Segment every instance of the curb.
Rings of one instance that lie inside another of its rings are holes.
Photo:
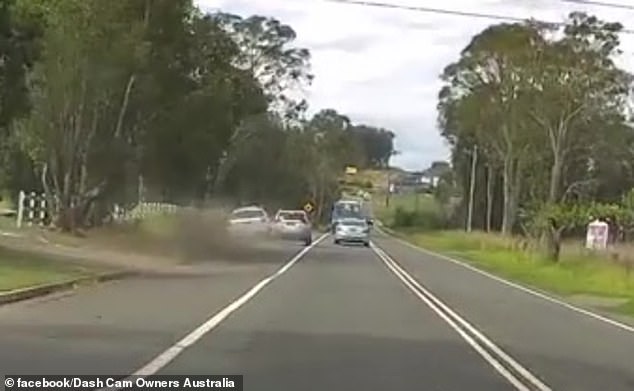
[[[2,305],[30,299],[62,291],[71,290],[75,289],[80,285],[86,285],[110,281],[129,277],[136,274],[135,272],[122,271],[124,272],[114,272],[76,278],[74,279],[55,283],[51,283],[16,289],[8,292],[0,293],[0,305]]]

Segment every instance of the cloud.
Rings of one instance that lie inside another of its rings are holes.
[[[312,51],[328,50],[330,49],[350,53],[364,52],[372,48],[374,39],[381,39],[378,35],[367,34],[367,35],[350,36],[338,38],[328,42],[317,43],[311,47]]]
[[[315,81],[307,93],[312,113],[325,107],[334,108],[346,114],[355,122],[362,122],[391,129],[397,134],[396,147],[401,153],[392,162],[408,169],[424,169],[434,160],[448,159],[449,150],[436,129],[436,99],[440,86],[439,76],[445,66],[455,60],[474,35],[490,25],[501,21],[478,18],[342,4],[321,0],[198,0],[201,9],[221,8],[225,11],[243,15],[262,14],[275,17],[292,26],[298,34],[297,44],[311,49]],[[588,6],[552,0],[454,0],[441,3],[416,0],[382,0],[387,3],[502,15],[518,18],[533,18],[559,23],[573,10],[586,11],[608,21],[619,21],[628,28],[634,28],[634,12],[595,6]],[[623,66],[634,71],[634,35],[622,34],[623,48],[629,52],[618,61]],[[612,3],[631,5],[631,0],[612,0]]]

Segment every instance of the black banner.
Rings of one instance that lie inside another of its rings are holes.
[[[99,376],[47,375],[5,375],[4,380],[5,390],[10,391],[31,390],[68,391],[121,390],[188,390],[243,391],[243,375],[203,375],[181,376],[157,375],[144,377],[140,376],[104,375]]]

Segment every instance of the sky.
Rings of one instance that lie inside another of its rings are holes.
[[[392,159],[391,164],[410,170],[426,169],[435,160],[449,160],[450,150],[437,130],[437,96],[441,86],[439,76],[445,66],[457,60],[461,51],[474,36],[490,25],[502,22],[489,19],[346,4],[323,0],[194,0],[202,10],[213,12],[220,10],[246,16],[256,14],[274,17],[293,27],[297,34],[296,45],[310,49],[312,69],[315,79],[307,89],[310,114],[328,107],[347,115],[355,123],[363,123],[392,130],[396,135],[394,148],[400,153]],[[607,21],[622,23],[626,29],[634,30],[634,9],[630,10],[582,4],[560,0],[375,0],[384,3],[408,6],[422,6],[447,10],[483,13],[522,18],[533,18],[553,22],[562,22],[571,11],[585,11]],[[623,67],[634,72],[634,34],[621,34],[622,48],[626,53],[619,60]],[[634,0],[604,0],[609,3],[634,7]]]

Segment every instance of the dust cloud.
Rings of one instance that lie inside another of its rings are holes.
[[[173,249],[183,260],[192,262],[211,261],[215,260],[237,262],[255,262],[271,258],[270,256],[280,252],[283,243],[265,234],[235,235],[229,234],[226,213],[223,209],[191,209],[183,211],[175,215],[173,237],[168,239],[172,242]]]
[[[115,223],[89,230],[80,238],[75,238],[68,235],[45,230],[39,231],[38,237],[9,240],[5,241],[6,246],[23,251],[27,250],[50,257],[75,261],[87,265],[102,266],[125,270],[129,270],[148,275],[187,275],[194,273],[219,270],[226,266],[254,266],[260,264],[279,264],[301,249],[303,244],[279,240],[267,235],[252,235],[236,237],[228,232],[228,212],[226,208],[214,207],[203,208],[180,208],[178,212],[148,217],[140,220]]]

